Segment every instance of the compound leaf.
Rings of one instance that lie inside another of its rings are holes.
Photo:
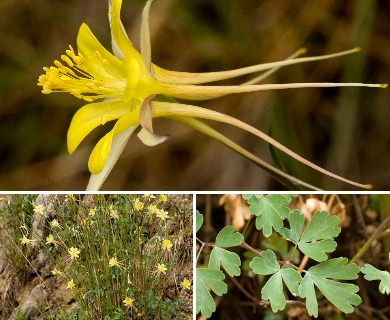
[[[235,246],[239,246],[242,242],[244,238],[239,232],[235,232],[234,233],[235,229],[233,226],[226,226],[219,232],[216,238],[215,245],[222,248],[226,248]]]
[[[390,273],[386,271],[382,271],[367,263],[361,268],[361,272],[364,273],[364,277],[365,279],[370,281],[377,280],[381,280],[379,286],[379,290],[382,294],[386,294],[389,295],[390,293]]]
[[[282,260],[290,260],[290,262],[297,264],[300,262],[300,252],[299,250],[295,250],[294,246],[290,246],[288,241],[279,234],[274,232],[275,233],[272,233],[270,237],[263,239],[262,244],[262,246],[266,249],[270,249],[274,251],[276,253],[280,254]]]
[[[330,302],[344,313],[352,313],[354,310],[353,306],[359,305],[362,301],[360,297],[356,294],[360,288],[353,284],[339,282],[331,279],[342,280],[352,280],[358,278],[359,268],[356,264],[352,264],[346,265],[348,259],[344,258],[335,258],[311,267],[306,273],[298,289],[300,298],[306,298],[306,305],[309,315],[318,317],[318,304],[316,298],[314,286],[316,286]]]
[[[270,195],[259,195],[247,194],[242,197],[247,201],[250,206],[250,213],[256,216],[256,228],[259,230],[263,230],[264,237],[270,237],[273,228],[277,232],[283,225],[283,220],[289,217],[290,210],[287,206],[291,201],[291,195],[272,194]]]
[[[267,275],[273,274],[268,280],[261,290],[262,299],[269,300],[273,312],[284,309],[286,305],[286,301],[283,289],[283,280],[292,294],[297,296],[299,284],[302,280],[301,276],[296,270],[289,268],[285,268],[281,269],[276,259],[276,256],[274,252],[270,250],[266,250],[261,253],[259,257],[254,258],[249,265],[256,274]]]
[[[231,276],[236,276],[240,275],[240,269],[241,261],[239,256],[235,253],[219,247],[215,246],[212,250],[209,260],[209,268],[211,269],[220,270],[220,265],[222,264],[227,273]]]
[[[280,228],[278,232],[285,238],[292,241],[293,243],[297,244],[300,250],[311,258],[319,262],[325,261],[328,257],[325,253],[332,252],[336,249],[337,243],[332,239],[339,234],[341,229],[338,227],[339,219],[335,216],[328,218],[328,213],[325,211],[319,211],[315,213],[302,234],[302,230],[304,223],[304,215],[298,210],[294,210],[290,216],[290,229],[284,228]]]
[[[211,252],[209,263],[209,268],[213,269],[220,270],[220,265],[222,264],[227,273],[231,276],[236,276],[240,275],[240,268],[241,262],[240,258],[236,253],[228,251],[222,248],[226,248],[240,245],[243,241],[243,237],[241,233],[235,232],[234,226],[226,226],[219,232],[216,238],[215,245]]]
[[[196,313],[201,312],[204,317],[209,318],[216,309],[216,306],[214,300],[209,291],[208,286],[216,295],[221,296],[227,292],[227,285],[221,280],[225,280],[225,276],[222,271],[205,268],[196,268]]]
[[[196,214],[196,231],[197,233],[203,224],[203,216],[197,209]]]

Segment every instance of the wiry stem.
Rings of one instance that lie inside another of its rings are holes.
[[[390,225],[390,215],[388,215],[373,233],[363,246],[355,255],[349,262],[350,263],[354,263],[360,259],[365,253],[369,248],[371,244],[375,239],[376,238],[378,233],[384,229],[389,223]]]

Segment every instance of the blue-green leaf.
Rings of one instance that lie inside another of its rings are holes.
[[[380,280],[379,289],[379,290],[382,294],[386,294],[389,295],[390,293],[390,273],[386,271],[382,271],[376,268],[370,264],[366,264],[361,268],[361,272],[365,275],[364,276],[365,279],[371,281],[376,280]]]
[[[203,216],[197,209],[196,214],[196,231],[197,233],[203,224]]]
[[[306,242],[323,239],[334,238],[338,236],[341,230],[338,226],[340,221],[337,216],[332,216],[328,218],[328,212],[324,211],[317,211],[313,216],[301,237],[301,241]]]
[[[283,225],[283,220],[289,217],[290,210],[287,206],[291,201],[291,195],[274,194],[263,196],[265,195],[244,194],[243,197],[248,203],[250,206],[250,213],[256,216],[256,228],[263,231],[264,236],[269,237],[272,233],[272,229],[278,231]]]
[[[239,246],[242,242],[244,238],[239,232],[235,232],[234,233],[235,229],[233,226],[226,226],[219,232],[216,238],[215,245],[222,248],[226,248],[235,246]]]
[[[339,221],[338,217],[334,216],[328,218],[328,213],[325,211],[319,211],[315,213],[302,234],[302,230],[304,223],[304,215],[298,210],[294,210],[290,217],[290,229],[284,228],[280,228],[278,232],[280,235],[298,245],[298,248],[305,254],[315,260],[320,262],[324,261],[328,258],[326,253],[332,252],[336,249],[337,243],[332,239],[340,234],[340,228],[338,227]]]
[[[219,247],[215,246],[212,250],[209,260],[209,268],[213,269],[220,270],[220,264],[222,264],[227,273],[231,276],[236,276],[240,275],[241,269],[240,270],[241,261],[239,256],[235,253]]]
[[[209,262],[209,268],[219,270],[221,264],[230,276],[236,276],[240,275],[241,270],[240,269],[241,261],[239,256],[235,253],[224,249],[230,247],[237,246],[241,244],[243,240],[243,236],[239,233],[233,231],[235,230],[233,226],[226,226],[219,232],[216,238],[215,245],[211,252]]]
[[[281,269],[276,259],[276,256],[274,252],[270,250],[266,250],[260,254],[260,257],[255,257],[249,265],[255,273],[262,275],[268,275],[273,274],[262,288],[261,293],[262,299],[269,300],[273,312],[277,312],[279,310],[283,310],[286,306],[286,299],[283,290],[283,281],[295,297],[298,293],[298,288],[302,279],[300,275],[296,270],[289,268],[285,268]]]
[[[329,301],[344,313],[352,313],[354,310],[353,306],[359,305],[362,301],[360,297],[356,294],[359,290],[359,287],[353,284],[339,282],[331,279],[342,280],[352,280],[358,278],[359,268],[356,264],[352,264],[346,265],[348,259],[344,258],[335,258],[311,267],[306,273],[298,289],[300,298],[306,298],[306,305],[309,315],[316,317],[318,317],[318,305],[315,293],[315,285]]]
[[[221,296],[227,292],[227,285],[221,280],[225,280],[225,276],[222,271],[218,270],[214,270],[206,268],[196,268],[196,313],[201,312],[203,316],[207,318],[211,316],[214,311],[215,313],[216,307],[215,302],[208,289],[208,286],[216,295]]]
[[[271,250],[266,250],[266,251],[261,252],[260,257],[255,257],[249,265],[253,270],[256,274],[267,275],[273,274],[281,269],[276,259],[276,257],[275,253]]]

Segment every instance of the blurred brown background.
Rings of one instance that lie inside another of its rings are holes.
[[[155,0],[152,9],[152,53],[154,63],[171,70],[190,71],[219,71],[283,59],[301,47],[306,47],[309,55],[327,54],[359,46],[363,49],[360,53],[336,59],[285,67],[265,81],[270,83],[343,81],[381,83],[390,82],[390,2],[365,0],[341,1],[331,0],[285,1],[263,0]],[[73,113],[85,103],[67,94],[42,95],[36,83],[43,66],[50,66],[72,43],[74,47],[79,26],[85,21],[104,45],[110,48],[110,37],[107,14],[107,1],[45,0],[26,1],[4,0],[0,2],[0,96],[0,190],[83,190],[88,182],[87,159],[95,143],[110,127],[110,123],[90,135],[71,157],[66,150],[66,133]],[[301,155],[343,176],[366,183],[373,183],[376,190],[390,190],[390,129],[390,89],[360,88],[332,89],[302,89],[234,95],[198,104],[236,117],[268,133]],[[260,169],[221,144],[199,133],[168,120],[158,119],[155,125],[156,132],[170,135],[172,139],[155,148],[146,147],[133,136],[103,189],[110,190],[278,190],[284,188]],[[332,190],[352,189],[352,187],[327,178],[286,157],[279,155],[288,172],[319,187]],[[214,127],[257,155],[271,161],[268,147],[264,142],[231,127],[212,123]],[[140,18],[144,0],[123,0],[122,19],[134,44],[138,47]]]

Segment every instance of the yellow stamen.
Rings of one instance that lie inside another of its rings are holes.
[[[75,96],[88,102],[92,102],[96,99],[109,98],[124,98],[127,79],[124,74],[118,74],[111,70],[109,60],[104,58],[99,51],[95,51],[96,56],[102,65],[99,66],[97,61],[94,65],[84,63],[84,58],[81,53],[76,55],[71,45],[65,54],[61,55],[61,59],[64,63],[58,60],[54,60],[54,66],[50,67],[44,67],[45,74],[40,76],[38,80],[38,85],[43,87],[41,93],[48,94],[54,92],[68,92]],[[105,74],[100,73],[101,66],[106,70]],[[134,74],[132,78],[137,78]]]

